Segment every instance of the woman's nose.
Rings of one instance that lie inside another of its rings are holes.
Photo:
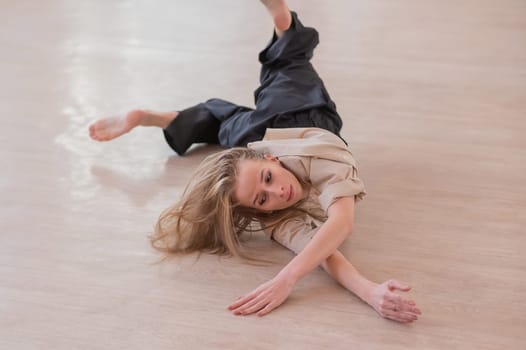
[[[284,187],[280,185],[275,185],[271,190],[271,192],[275,194],[276,196],[281,198],[285,196],[285,192]]]

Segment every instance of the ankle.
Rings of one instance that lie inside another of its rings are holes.
[[[278,36],[281,36],[291,26],[292,22],[292,16],[288,7],[285,0],[260,0],[267,9],[271,16],[274,22],[275,31]]]
[[[157,112],[145,110],[141,110],[140,116],[141,115],[139,123],[142,126],[154,126],[165,129],[177,116],[179,112]]]
[[[179,112],[177,111],[175,111],[173,112],[162,113],[161,115],[160,122],[160,126],[162,129],[166,129],[174,119],[178,116]]]

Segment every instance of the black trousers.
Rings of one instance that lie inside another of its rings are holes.
[[[254,92],[256,109],[252,109],[219,99],[212,99],[182,111],[178,115],[163,132],[166,140],[172,149],[182,156],[193,143],[219,144],[224,147],[246,146],[249,142],[261,140],[267,128],[317,127],[328,130],[339,136],[342,125],[342,121],[336,110],[336,105],[331,99],[323,83],[310,62],[314,49],[319,42],[318,33],[314,28],[304,27],[294,11],[292,15],[292,25],[279,39],[274,32],[271,42],[259,53],[259,60],[261,64],[260,85]]]

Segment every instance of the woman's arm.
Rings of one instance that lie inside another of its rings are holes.
[[[337,281],[348,290],[354,293],[377,311],[381,316],[401,322],[410,322],[415,320],[420,311],[412,300],[403,298],[393,292],[396,290],[409,291],[411,287],[405,286],[394,280],[390,280],[381,284],[377,284],[366,279],[353,266],[337,249],[346,237],[351,233],[354,214],[354,200],[351,196],[337,200],[329,209],[329,218],[320,228],[318,232],[302,251],[284,267],[276,277],[260,286],[228,307],[236,315],[245,315],[257,312],[259,317],[268,313],[285,301],[297,281],[315,268],[320,265]]]
[[[333,254],[342,243],[352,232],[354,217],[354,197],[343,197],[334,202],[328,209],[328,220],[322,225],[317,233],[301,252],[284,267],[280,273],[295,283],[323,262],[332,254]]]
[[[256,289],[250,293],[229,306],[229,308],[235,314],[240,314],[244,315],[256,312],[261,316],[266,314],[284,302],[292,290],[295,283],[323,262],[332,254],[351,233],[354,217],[354,197],[344,197],[335,201],[328,209],[328,218],[324,224],[320,227],[317,233],[301,252],[286,265],[275,278],[261,285]]]
[[[405,286],[395,280],[390,280],[381,284],[374,283],[360,274],[341,252],[336,251],[322,263],[322,267],[326,271],[338,282],[344,287],[355,294],[372,307],[383,317],[400,322],[411,322],[416,320],[421,313],[413,300],[401,297],[400,295],[393,293],[394,290],[407,291],[411,290],[409,286]]]

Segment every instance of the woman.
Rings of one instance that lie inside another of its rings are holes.
[[[261,63],[260,86],[255,92],[256,109],[252,109],[217,99],[210,100],[179,112],[158,112],[135,110],[122,117],[102,119],[90,126],[90,136],[97,141],[111,140],[140,125],[162,127],[167,143],[181,156],[195,142],[219,144],[228,149],[205,159],[195,172],[180,201],[161,215],[151,239],[154,247],[166,253],[183,254],[202,251],[239,256],[254,261],[241,243],[240,234],[253,229],[254,223],[273,239],[297,253],[278,275],[230,305],[229,309],[236,315],[267,314],[286,300],[296,282],[320,265],[341,284],[373,307],[381,316],[401,322],[413,322],[421,313],[413,301],[396,294],[394,290],[409,291],[410,287],[393,280],[379,284],[369,281],[358,272],[337,249],[352,232],[355,201],[361,200],[365,194],[363,182],[358,178],[354,159],[344,140],[339,135],[342,122],[335,105],[310,62],[318,37],[316,30],[304,26],[282,0],[262,1],[272,16],[275,27],[271,43],[258,55]]]

